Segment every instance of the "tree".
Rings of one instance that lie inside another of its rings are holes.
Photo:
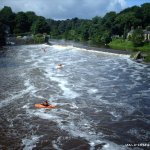
[[[122,13],[117,16],[115,20],[115,24],[118,24],[119,35],[121,35],[125,34],[124,31],[128,30],[126,29],[130,30],[132,26],[136,27],[140,25],[141,24],[141,20],[135,17],[135,13],[133,12],[125,12],[127,13]]]
[[[102,43],[108,44],[109,42],[110,44],[111,38],[110,33],[107,31],[106,30],[101,38]]]
[[[113,30],[115,19],[117,15],[116,12],[112,12],[114,11],[107,13],[106,14],[103,18],[102,21],[102,23],[105,29],[110,31],[111,34],[114,34]]]
[[[0,12],[0,19],[3,23],[4,24],[8,26],[9,26],[11,33],[12,33],[14,28],[14,24],[15,14],[13,13],[11,8],[6,6],[4,6],[4,7]]]
[[[88,41],[89,39],[89,26],[90,26],[89,22],[82,22],[79,29],[80,30],[81,40],[84,41]]]
[[[134,46],[136,47],[144,45],[143,44],[144,38],[143,34],[143,30],[141,29],[138,29],[134,30],[134,31],[131,38],[132,41]]]
[[[141,6],[141,7],[143,15],[142,22],[143,20],[143,26],[145,27],[150,25],[150,3],[146,3],[142,5]]]
[[[37,20],[33,23],[31,29],[32,33],[36,34],[39,33],[49,33],[50,32],[50,28],[47,22],[46,23],[46,19],[43,17],[39,16]]]
[[[5,39],[4,26],[2,22],[0,20],[0,46],[5,45]]]
[[[35,22],[38,17],[37,16],[34,12],[30,11],[29,11],[24,14],[27,16],[28,20],[29,30],[30,28],[34,22]]]
[[[30,26],[29,25],[28,18],[24,12],[21,12],[17,13],[17,14],[15,18],[15,25],[14,32],[18,34],[18,33],[22,33],[29,32]]]
[[[65,21],[61,21],[58,27],[58,31],[61,35],[62,34],[66,31],[66,25]]]

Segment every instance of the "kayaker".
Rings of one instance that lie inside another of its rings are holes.
[[[46,100],[41,104],[45,106],[49,106],[49,104],[47,100]]]
[[[56,68],[58,69],[62,68],[63,65],[62,64],[58,64]]]

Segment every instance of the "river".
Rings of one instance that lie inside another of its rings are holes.
[[[27,45],[7,47],[0,51],[0,134],[0,149],[17,150],[93,150],[126,150],[131,149],[138,150],[142,150],[150,148],[150,96],[150,66],[145,64],[136,63],[131,60],[128,55],[116,54],[82,49],[69,45],[59,45],[55,44],[50,46],[43,44],[40,45]],[[56,109],[39,109],[34,107],[34,104],[43,102],[44,100],[48,100],[50,104],[57,105]],[[56,69],[56,65],[61,62],[64,66],[60,69]],[[133,146],[127,146],[127,144],[138,144]],[[138,146],[142,143],[146,145]]]

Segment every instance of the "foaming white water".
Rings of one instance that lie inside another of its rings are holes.
[[[90,146],[90,150],[95,150],[95,146],[101,144],[105,143],[104,147],[101,149],[106,150],[126,150],[126,147],[121,145],[120,146],[112,142],[108,141],[106,141],[102,139],[103,135],[102,133],[95,133],[95,132],[92,128],[91,123],[84,119],[81,119],[79,124],[74,123],[76,122],[71,122],[69,121],[67,125],[63,125],[60,121],[58,122],[59,126],[61,129],[66,131],[72,136],[76,137],[80,137],[87,140],[88,141]],[[59,148],[56,142],[55,141],[55,146]]]
[[[57,82],[60,88],[63,92],[63,94],[65,97],[66,98],[73,99],[79,96],[79,94],[74,91],[68,87],[67,87],[69,84],[67,80],[68,79],[63,79],[63,75],[62,77],[58,76],[60,77],[56,77],[56,74],[54,77],[54,74],[49,71],[51,70],[46,69],[45,77],[46,76],[48,78],[52,81],[53,81]]]
[[[93,89],[89,89],[88,92],[90,94],[94,94],[98,92],[98,89],[92,88]]]
[[[134,66],[134,67],[138,69],[136,70],[143,70],[147,65],[146,64],[138,63],[134,61],[131,59],[127,59],[128,66]]]
[[[118,120],[122,118],[122,116],[116,112],[112,111],[110,111],[111,116],[112,115]]]
[[[56,122],[60,129],[67,131],[69,135],[76,137],[80,137],[85,139],[90,142],[89,143],[91,147],[90,150],[94,150],[96,145],[100,144],[105,143],[105,145],[103,148],[103,150],[111,150],[109,149],[116,150],[125,150],[127,149],[123,146],[120,146],[112,142],[107,141],[100,139],[104,136],[103,135],[102,133],[95,133],[94,129],[92,127],[91,123],[87,120],[83,118],[82,113],[80,114],[75,114],[63,109],[57,110],[51,109],[53,110],[47,111],[44,109],[40,109],[34,110],[28,109],[28,113],[31,115],[34,115],[39,117],[43,119],[51,120]],[[60,142],[58,137],[58,139],[53,141],[53,147],[59,150],[60,148],[58,143],[62,143]],[[78,119],[80,118],[79,122],[74,122],[78,117]],[[62,114],[66,116],[68,116],[64,118],[63,116],[61,116]],[[62,122],[66,122],[65,124]]]
[[[60,136],[57,140],[53,140],[52,143],[53,147],[57,150],[63,150],[58,146],[57,142],[58,143],[61,141],[58,139],[62,138]]]
[[[94,50],[92,49],[88,49],[76,47],[72,45],[53,45],[51,46],[53,49],[62,50],[71,50],[84,51],[92,53],[99,53],[103,54],[112,55],[120,56],[125,58],[129,58],[131,56],[128,54],[120,54],[108,52]]]
[[[76,50],[87,51],[87,52],[98,53],[110,55],[115,55],[128,58],[131,56],[128,54],[120,54],[108,52],[99,51],[90,49],[90,50],[82,48],[72,47]]]
[[[22,108],[27,109],[29,109],[29,103],[28,103],[23,106],[22,107]]]
[[[73,99],[79,96],[79,94],[75,92],[68,87],[66,87],[68,84],[69,83],[65,80],[61,78],[62,79],[54,77],[50,77],[51,80],[54,81],[58,82],[60,84],[58,84],[61,89],[62,91],[63,89],[63,94],[65,97],[66,98]]]
[[[84,138],[85,140],[86,138],[87,142],[88,140],[91,147],[91,150],[93,150],[95,145],[102,143],[102,140],[100,140],[102,136],[102,133],[100,133],[96,134],[94,130],[92,128],[91,123],[81,117],[80,121],[77,123],[73,121],[67,123],[69,124],[65,125],[60,122],[58,122],[60,128],[63,130],[67,131],[71,136]],[[99,140],[97,140],[98,138],[99,136]]]
[[[31,84],[29,79],[28,79],[24,81],[24,84],[29,90],[30,95],[36,95],[34,94],[37,90],[34,85]]]
[[[34,116],[41,117],[39,118],[50,120],[56,122],[60,129],[67,131],[71,136],[85,138],[88,142],[89,140],[90,150],[94,150],[96,145],[98,145],[104,143],[105,143],[104,147],[101,149],[106,150],[126,150],[126,147],[124,146],[120,146],[112,142],[106,141],[102,139],[103,135],[102,133],[95,133],[94,129],[92,128],[91,123],[87,120],[82,118],[82,114],[78,114],[72,113],[68,111],[62,109],[58,111],[53,109],[49,111],[44,110],[46,109],[41,109],[33,110],[29,109],[27,110],[29,115]],[[61,143],[61,138],[57,138],[59,139],[52,141],[53,147],[58,150],[60,150],[59,144]],[[73,120],[81,117],[80,121],[78,122],[74,122]],[[68,115],[67,119],[62,116],[58,116],[62,114],[64,115]],[[30,145],[30,141],[29,140],[29,144],[26,145]],[[66,122],[65,124],[62,122]]]
[[[10,127],[14,127],[13,123],[17,124],[17,121],[21,120],[28,125],[28,120],[32,127],[33,119],[31,122],[32,117],[39,117],[38,121],[38,125],[42,127],[44,118],[47,122],[51,121],[55,122],[58,128],[63,132],[68,133],[68,138],[77,138],[79,137],[84,140],[87,140],[92,150],[94,150],[101,144],[105,143],[102,149],[105,150],[123,150],[127,148],[124,146],[120,146],[104,139],[110,135],[104,134],[102,129],[96,128],[101,125],[101,115],[106,112],[109,116],[105,118],[107,124],[107,121],[115,121],[119,124],[119,119],[125,117],[130,119],[131,115],[136,108],[142,114],[141,118],[143,123],[150,120],[144,118],[146,115],[142,112],[142,108],[147,107],[148,111],[148,105],[144,106],[140,106],[143,96],[148,99],[150,88],[145,89],[148,85],[142,87],[143,82],[148,82],[150,77],[145,77],[150,75],[147,71],[147,67],[136,63],[128,59],[128,56],[124,55],[118,56],[112,56],[115,55],[110,53],[104,54],[94,54],[100,52],[78,48],[70,46],[59,46],[55,45],[51,46],[41,45],[36,46],[28,46],[20,50],[20,60],[22,57],[25,62],[20,68],[23,68],[23,73],[19,76],[26,81],[24,81],[24,89],[14,93],[10,93],[11,97],[6,97],[6,101],[8,98],[8,104],[20,100],[19,106],[23,104],[22,108],[18,107],[19,111],[17,114],[23,113],[15,120],[11,117],[16,115],[16,111],[12,109],[9,113],[14,112],[14,115],[8,114],[8,120],[10,123]],[[23,139],[22,143],[24,143],[25,149],[34,149],[36,146],[36,142],[39,142],[40,138],[29,131],[28,137]],[[60,106],[56,109],[38,109],[34,108],[34,103],[42,100],[46,97],[50,104]],[[64,137],[56,139],[52,142],[54,149],[60,149],[64,141]],[[58,62],[62,62],[65,66],[62,70],[56,70],[55,67]],[[138,132],[134,131],[128,133],[135,137]],[[121,135],[117,134],[109,136],[119,136],[113,140],[118,140]],[[88,112],[88,103],[93,107],[89,107],[92,113]],[[130,97],[126,94],[126,90],[129,91]],[[38,133],[45,136],[45,133]],[[134,115],[133,119],[138,119]],[[99,82],[95,82],[96,78]],[[27,114],[24,114],[25,110]],[[138,101],[133,101],[135,99]],[[141,89],[139,89],[141,85]]]
[[[60,45],[52,45],[51,47],[58,50],[63,50],[70,49],[68,50],[75,48],[72,46]]]
[[[19,93],[17,94],[12,94],[14,93],[10,94],[10,97],[9,97],[4,100],[0,102],[0,108],[4,107],[8,105],[12,102],[20,98],[21,98],[26,94],[30,92],[34,92],[35,89],[34,86],[33,86],[29,84],[29,80],[25,80],[25,83],[24,84],[27,88],[16,93]]]
[[[112,142],[109,142],[103,146],[102,150],[130,150],[132,149],[125,147],[127,146],[121,146],[120,144],[120,146]]]
[[[29,115],[30,113],[31,117],[33,115],[39,117],[43,119],[45,119],[53,121],[60,118],[60,117],[56,115],[52,109],[47,109],[43,108],[43,109],[32,110],[28,109],[27,111]],[[50,113],[46,112],[48,111],[52,112]]]
[[[78,109],[79,108],[75,103],[71,103],[71,107],[70,108],[74,109]]]
[[[42,136],[32,135],[31,137],[22,139],[22,145],[24,146],[23,150],[32,150],[35,146],[36,148],[36,144]]]

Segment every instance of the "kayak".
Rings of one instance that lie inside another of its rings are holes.
[[[35,107],[40,108],[47,108],[51,109],[52,108],[56,108],[56,106],[54,105],[45,106],[41,104],[35,104]]]

